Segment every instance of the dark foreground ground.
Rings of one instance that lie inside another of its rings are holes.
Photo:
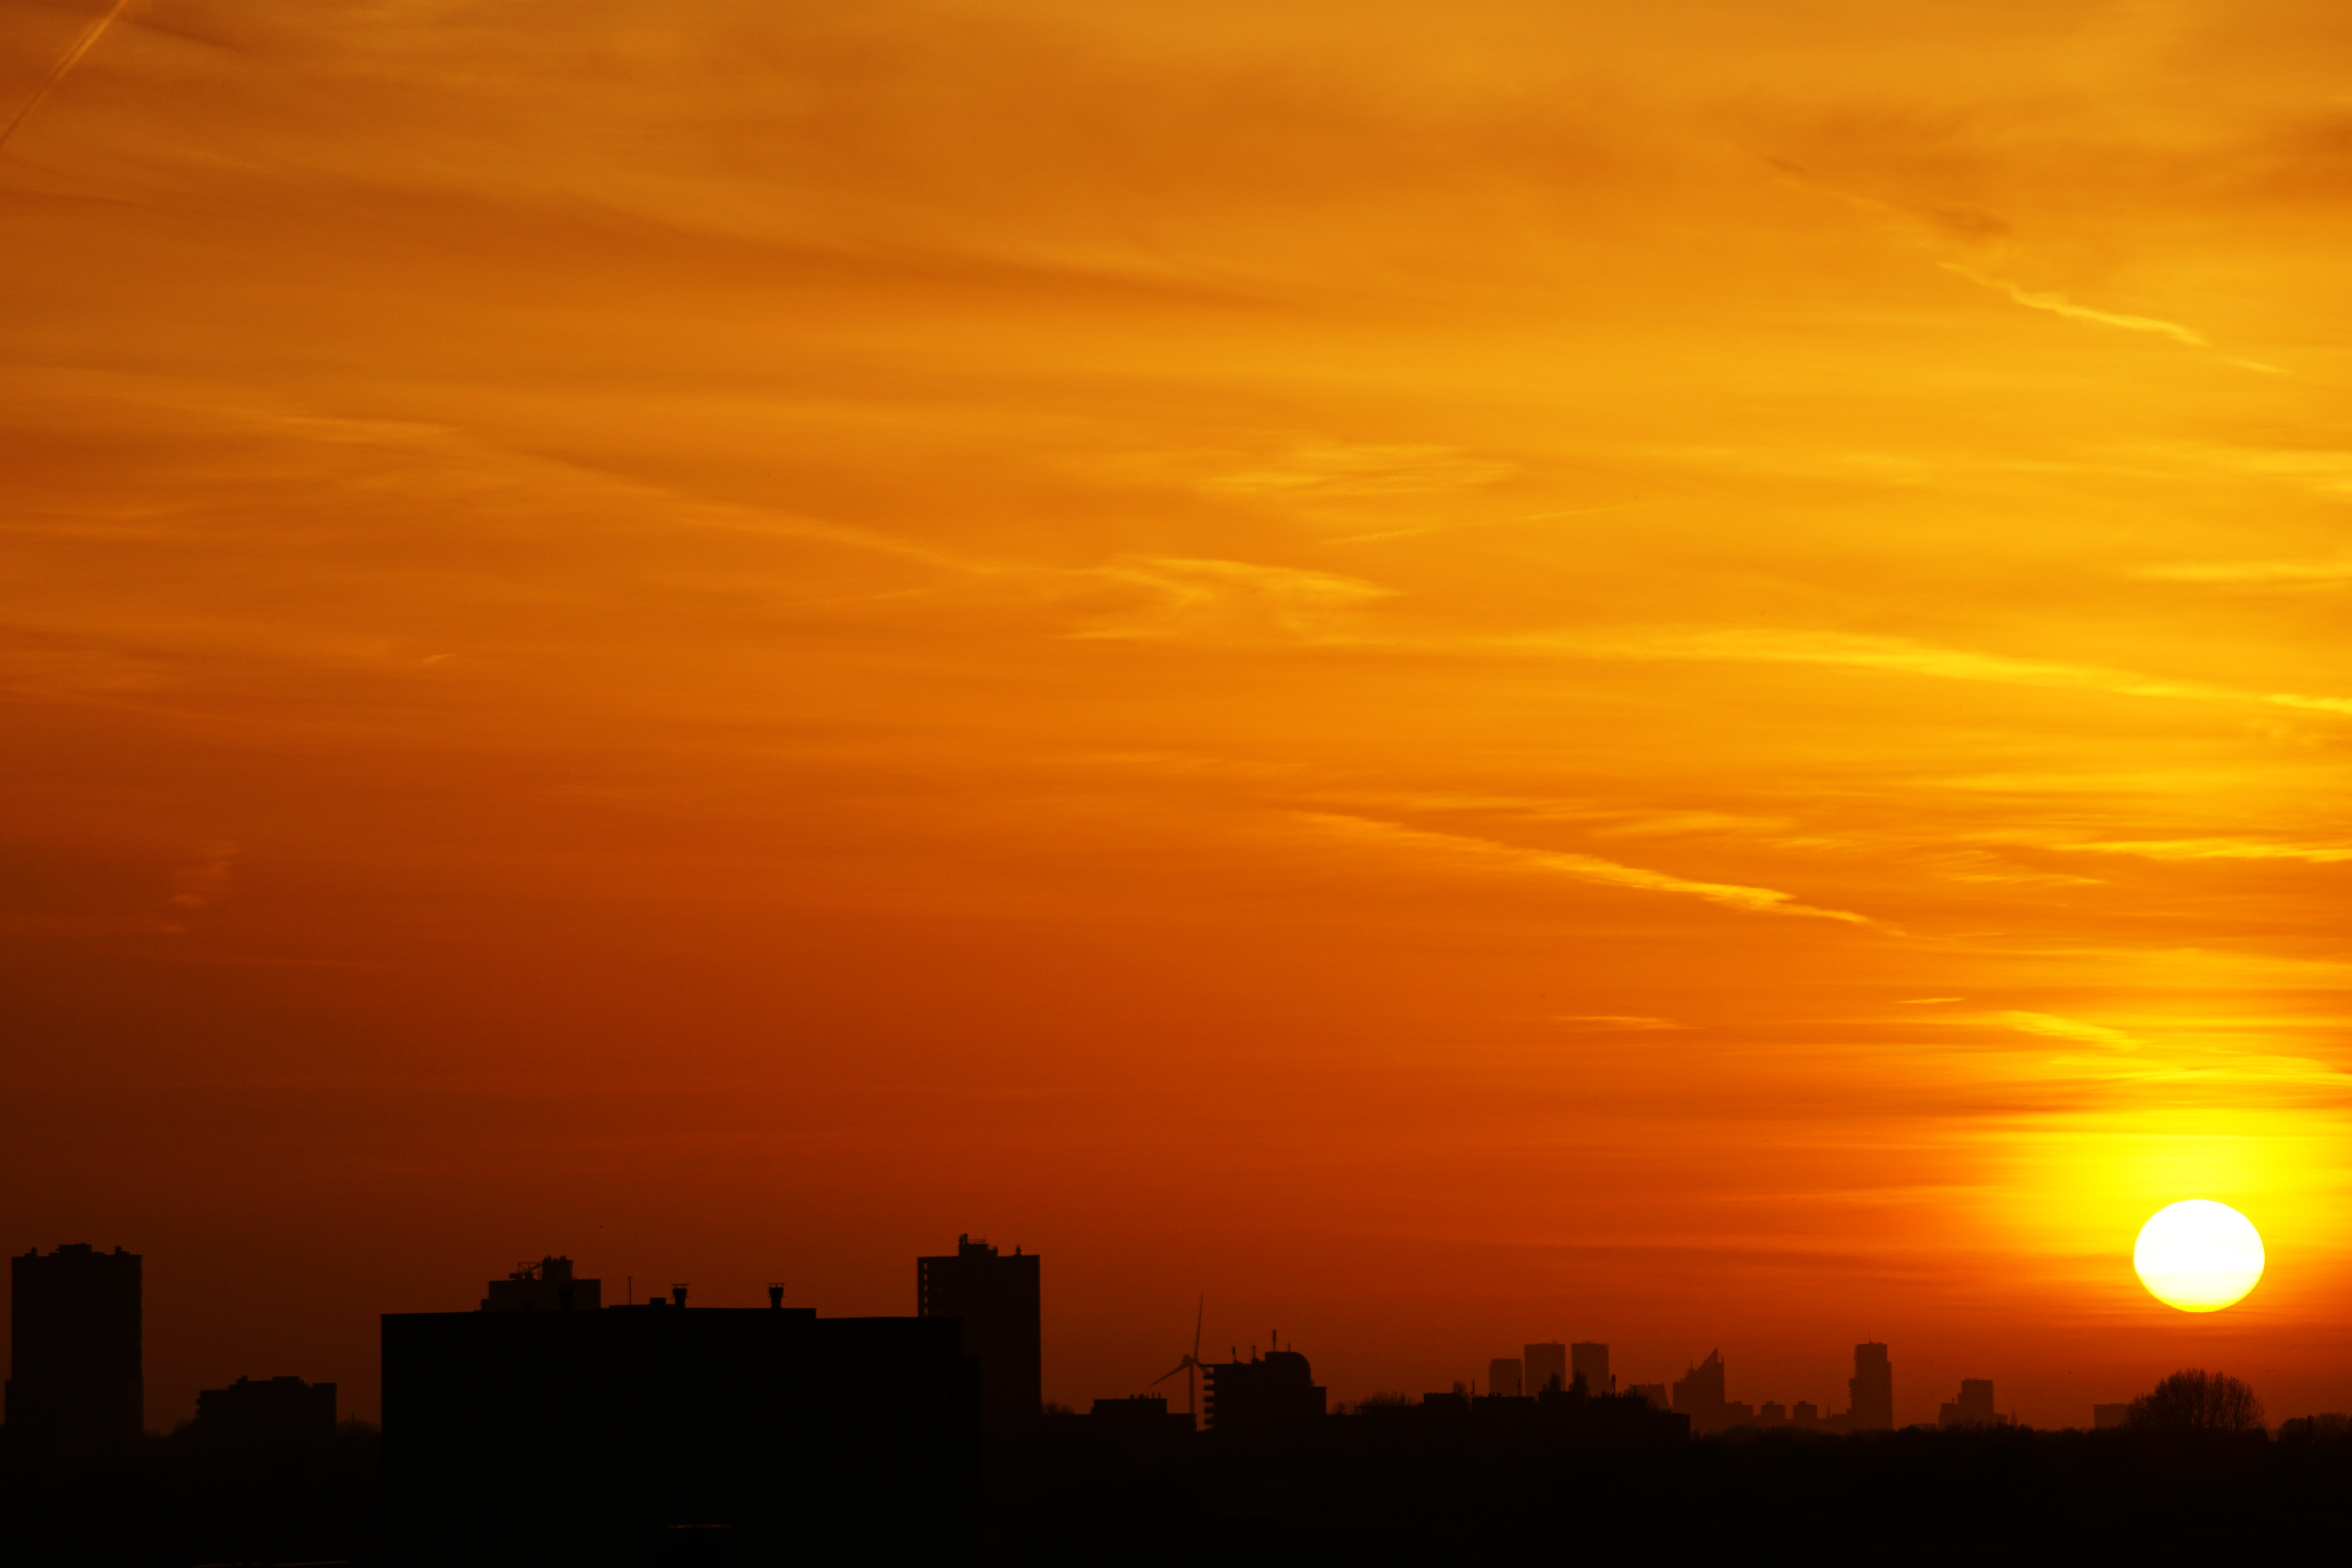
[[[760,1530],[721,1521],[684,1521],[574,1536],[547,1519],[544,1552],[451,1540],[386,1551],[374,1433],[348,1427],[331,1446],[274,1455],[225,1455],[163,1439],[130,1461],[67,1467],[0,1455],[0,1556],[12,1563],[215,1563],[537,1562],[668,1564],[881,1560],[915,1550],[971,1563],[1518,1563],[1801,1556],[1832,1561],[2352,1562],[2352,1436],[2296,1424],[2266,1439],[2116,1432],[1916,1431],[1845,1438],[1749,1432],[1691,1442],[1614,1443],[1415,1429],[1336,1417],[1305,1437],[1263,1445],[1219,1439],[1107,1440],[1071,1421],[991,1458],[960,1498],[921,1486],[840,1510],[803,1493]]]

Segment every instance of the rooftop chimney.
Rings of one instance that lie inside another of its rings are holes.
[[[685,1284],[677,1283],[672,1285],[672,1296],[676,1307],[683,1308],[687,1302],[688,1287]]]
[[[781,1309],[785,1287],[780,1283],[772,1283],[766,1288],[771,1310]]]

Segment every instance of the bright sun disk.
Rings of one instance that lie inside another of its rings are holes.
[[[2135,1247],[2134,1265],[2144,1284],[2159,1300],[2186,1312],[2211,1312],[2232,1305],[2250,1292],[2264,1270],[2265,1253],[2254,1226],[2240,1212],[2215,1201],[2194,1199],[2174,1203],[2151,1216],[2141,1228]]]

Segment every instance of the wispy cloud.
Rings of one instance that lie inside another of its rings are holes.
[[[1570,1015],[1558,1017],[1554,1021],[1597,1032],[1620,1032],[1641,1033],[1681,1031],[1687,1030],[1691,1026],[1674,1019],[1643,1016],[1607,1015]]]
[[[2166,335],[2190,346],[2210,348],[2210,340],[2190,328],[2161,319],[2102,310],[2081,304],[2062,292],[2031,290],[2011,280],[1991,276],[1955,260],[1938,261],[1939,268],[2005,295],[2025,308],[2047,311],[2065,318],[2084,321],[2124,330]]]
[[[2258,702],[2310,710],[2352,714],[2352,699],[2288,693],[2252,692],[2203,682],[2174,679],[2109,667],[2023,658],[1853,634],[1761,628],[1660,628],[1616,634],[1539,634],[1507,640],[1503,646],[1606,658],[1739,661],[1838,666],[1964,681],[2101,690],[2128,696],[2204,701]]]
[[[2202,837],[2173,839],[2093,841],[2066,847],[2076,850],[2135,856],[2165,860],[2234,859],[2241,860],[2293,860],[2318,864],[2330,864],[2352,861],[2352,844],[2337,843],[2305,844],[2228,837]]]
[[[2222,585],[2303,587],[2336,587],[2352,584],[2352,557],[2324,560],[2267,560],[2179,562],[2151,564],[2132,570],[2131,575],[2147,580]]]
[[[1361,641],[1347,624],[1351,613],[1393,594],[1394,590],[1340,574],[1232,560],[1135,556],[1111,562],[1087,574],[1097,581],[1146,590],[1146,603],[1094,618],[1077,636],[1095,637],[1228,640],[1263,638],[1316,643]]]
[[[1493,518],[1451,521],[1326,538],[1319,542],[1329,544],[1357,544],[1454,532],[1467,529],[1538,522],[1622,510],[1643,504],[1638,500]]]
[[[2136,1049],[2140,1042],[2120,1030],[2089,1022],[2032,1011],[2006,1011],[1988,1016],[1986,1021],[2032,1035],[2122,1049]]]
[[[1692,898],[1747,913],[1814,918],[1872,927],[1879,923],[1862,914],[1804,904],[1790,894],[1769,889],[1700,881],[1582,854],[1531,849],[1465,836],[1433,833],[1359,816],[1324,813],[1298,813],[1298,818],[1321,831],[1360,843],[1403,849],[1464,863],[1563,875],[1590,884]]]
[[[1318,495],[1357,497],[1442,492],[1488,483],[1511,476],[1517,466],[1507,461],[1480,457],[1445,446],[1423,444],[1374,445],[1326,442],[1305,444],[1265,461],[1216,474],[1199,482],[1199,488],[1209,492],[1239,495]]]

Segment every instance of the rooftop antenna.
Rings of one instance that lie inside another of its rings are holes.
[[[1152,1382],[1154,1386],[1181,1372],[1188,1373],[1188,1415],[1192,1417],[1197,1429],[1199,1421],[1198,1409],[1198,1376],[1202,1365],[1198,1357],[1204,1317],[1205,1295],[1203,1291],[1196,1307],[1196,1331],[1192,1351],[1181,1358],[1177,1366]]]

